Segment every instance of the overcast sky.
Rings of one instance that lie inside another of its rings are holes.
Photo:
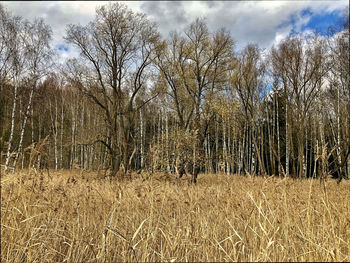
[[[151,21],[156,22],[163,37],[167,37],[170,31],[175,30],[181,31],[183,29],[198,17],[205,17],[210,31],[223,27],[230,31],[232,36],[236,43],[236,50],[240,49],[249,43],[256,43],[263,48],[268,48],[293,32],[304,32],[316,30],[324,34],[329,26],[339,21],[345,8],[349,6],[349,0],[317,1],[305,1],[292,0],[288,1],[170,1],[133,1],[125,2],[133,11],[146,13]],[[66,24],[78,24],[85,25],[94,18],[96,7],[107,3],[103,1],[89,2],[80,1],[68,2],[49,1],[45,2],[38,1],[34,2],[1,2],[10,13],[32,21],[35,17],[41,17],[52,27],[53,35],[53,40],[52,44],[58,52],[61,61],[78,54],[64,40]]]

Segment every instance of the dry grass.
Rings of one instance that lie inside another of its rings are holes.
[[[350,261],[350,185],[348,181],[337,184],[330,179],[323,187],[319,181],[235,176],[200,175],[198,185],[189,185],[185,179],[176,185],[162,177],[146,180],[120,181],[101,178],[94,173],[62,171],[48,176],[36,176],[24,173],[1,177],[1,262],[45,261],[64,262],[169,261]]]

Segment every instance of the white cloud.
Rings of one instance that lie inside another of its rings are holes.
[[[292,30],[292,25],[290,25],[286,27],[285,26],[284,30],[280,30],[275,33],[275,37],[273,41],[273,45],[275,45],[275,46],[279,44],[282,40],[288,36],[290,31]]]
[[[150,20],[157,22],[159,29],[163,37],[167,37],[170,31],[175,30],[182,31],[187,25],[198,17],[206,16],[209,29],[214,30],[224,27],[230,31],[232,36],[237,44],[239,50],[249,43],[257,43],[260,47],[268,48],[272,45],[277,43],[289,34],[293,28],[290,24],[291,17],[295,15],[295,30],[300,30],[310,19],[309,15],[301,16],[301,11],[307,8],[314,13],[331,12],[337,10],[342,11],[348,4],[348,0],[341,0],[339,1],[213,1],[185,1],[181,2],[165,1],[154,2],[148,1],[137,1],[125,2],[128,6],[136,12],[143,12],[147,14]],[[53,47],[64,43],[64,38],[66,25],[71,23],[84,25],[91,21],[94,17],[96,7],[107,3],[107,1],[66,2],[62,2],[3,2],[2,4],[10,11],[14,14],[25,18],[31,20],[37,17],[42,17],[52,28],[54,33],[53,38]],[[59,51],[61,59],[76,54],[71,47],[68,52],[63,51]]]
[[[206,15],[210,12],[210,8],[203,2],[197,1],[192,1],[188,2],[182,2],[182,4],[184,7],[185,12],[188,19],[192,19],[194,17],[202,17]]]

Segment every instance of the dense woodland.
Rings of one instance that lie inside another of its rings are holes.
[[[204,19],[197,19],[183,32],[172,32],[164,39],[154,24],[143,14],[133,12],[124,4],[114,3],[98,8],[94,20],[87,25],[67,25],[65,41],[80,51],[80,56],[58,65],[55,50],[51,47],[52,29],[42,20],[28,21],[12,15],[0,5],[0,135],[1,167],[7,174],[19,169],[73,169],[104,170],[111,176],[120,176],[128,172],[145,170],[181,174],[185,171],[193,175],[192,180],[196,181],[197,173],[214,173],[268,175],[299,177],[321,177],[350,178],[349,16],[345,10],[344,21],[331,27],[328,36],[313,34],[293,34],[268,50],[263,50],[252,43],[241,50],[235,50],[238,40],[225,29],[210,32]]]

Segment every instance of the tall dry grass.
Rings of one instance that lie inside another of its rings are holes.
[[[322,185],[320,181],[236,176],[200,175],[198,185],[189,185],[185,179],[178,184],[173,184],[171,180],[160,177],[147,180],[137,179],[130,181],[121,181],[99,178],[95,173],[62,171],[53,174],[37,176],[25,172],[1,177],[1,262],[46,261],[62,262],[171,261],[350,261],[350,184],[346,181],[338,185],[331,180]]]

